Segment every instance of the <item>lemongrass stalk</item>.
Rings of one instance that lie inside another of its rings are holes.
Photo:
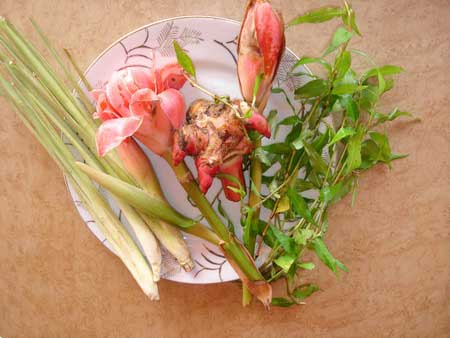
[[[132,228],[138,240],[142,247],[144,254],[152,269],[153,275],[153,279],[155,282],[159,281],[160,277],[162,258],[160,247],[154,233],[149,228],[148,224],[149,222],[142,217],[137,211],[124,201],[119,200],[119,206]]]
[[[194,263],[191,257],[189,249],[180,231],[172,225],[159,219],[143,214],[140,215],[145,221],[155,235],[160,241],[163,246],[175,257],[177,261],[183,269],[187,272],[192,271],[194,267]]]
[[[117,148],[117,152],[124,166],[130,174],[143,189],[152,196],[161,200],[167,202],[164,196],[157,178],[150,161],[136,141],[131,138],[126,140]],[[180,231],[172,225],[168,223],[153,217],[145,216],[144,218],[149,226],[161,242],[176,259],[185,271],[192,271],[194,264],[190,255],[188,247]]]
[[[76,162],[77,166],[92,179],[101,185],[115,195],[125,200],[134,206],[134,207],[150,216],[156,216],[168,222],[187,228],[193,225],[195,222],[172,209],[169,204],[159,199],[152,196],[143,190],[136,187],[121,180],[80,162]]]
[[[95,110],[93,105],[83,90],[79,86],[77,81],[72,74],[65,65],[62,59],[59,54],[45,35],[41,29],[33,19],[30,20],[33,26],[48,49],[52,54],[54,58],[57,62],[63,71],[66,77],[74,88],[77,94],[90,116]]]
[[[32,106],[28,103],[17,89],[13,86],[2,76],[0,76],[0,82],[9,100],[16,108],[17,114],[58,165],[65,173],[72,185],[102,231],[145,293],[152,299],[159,299],[159,296],[156,285],[153,280],[151,269],[136,246],[114,214],[107,203],[89,179],[81,173],[75,165],[75,160],[70,152],[64,144],[59,135],[48,120],[36,114]]]
[[[40,76],[42,81],[53,93],[57,93],[59,98],[66,109],[80,118],[80,122],[84,127],[96,129],[95,123],[85,115],[82,112],[76,100],[67,88],[42,56],[36,51],[32,45],[28,43],[21,33],[11,24],[3,18],[0,18],[0,29],[9,40],[14,43],[15,47],[19,52],[23,62],[33,68],[36,74]]]
[[[85,160],[91,165],[100,170],[105,170],[99,160],[85,145],[68,125],[56,114],[52,112],[52,107],[49,106],[45,100],[40,100],[38,95],[34,96],[32,87],[30,82],[28,87],[25,87],[24,83],[20,81],[20,77],[16,77],[16,73],[12,71],[11,66],[6,66],[12,76],[17,80],[16,83],[25,97],[35,108],[36,113],[41,116],[45,116],[58,127]],[[155,281],[159,280],[161,260],[161,253],[157,241],[147,225],[137,212],[124,201],[118,200],[119,205],[125,216],[128,220],[139,241],[152,268]],[[184,260],[184,251],[183,258]]]

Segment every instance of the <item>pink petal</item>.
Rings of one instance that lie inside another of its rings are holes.
[[[98,93],[95,94],[97,97],[96,112],[94,112],[93,117],[95,119],[100,119],[103,121],[120,117],[114,110],[109,103],[106,98],[106,94],[102,91],[99,90]]]
[[[94,90],[90,91],[91,96],[94,101],[98,101],[99,98],[101,94],[105,94],[105,90],[103,89],[92,89]]]
[[[264,57],[264,72],[266,76],[270,78],[273,77],[278,66],[282,54],[284,50],[284,45],[285,41],[284,36],[284,26],[281,17],[275,12],[270,3],[266,2],[256,4],[255,8],[254,21],[257,40],[260,48]]]
[[[128,73],[126,69],[114,72],[111,77],[110,81],[106,84],[106,90],[107,98],[111,105],[121,116],[125,117],[130,115],[129,110],[129,101],[130,103],[132,93],[129,90],[126,80]]]
[[[148,88],[154,91],[155,91],[155,74],[150,70],[146,68],[142,68],[132,67],[133,68],[129,68],[129,70],[133,79],[134,83],[138,89]]]
[[[121,118],[111,119],[104,122],[98,129],[96,137],[97,149],[99,156],[103,157],[106,153],[118,146],[127,138],[133,135],[140,127],[143,121],[143,117],[129,117],[125,118]]]
[[[143,116],[151,114],[153,111],[157,102],[160,100],[153,90],[147,88],[143,88],[136,91],[132,96],[130,102],[130,111],[132,115],[137,116]]]
[[[171,88],[178,90],[182,88],[186,81],[186,77],[184,76],[182,67],[177,63],[170,63],[172,64],[167,64],[160,69],[159,71],[161,78],[162,86],[162,90],[165,90]]]
[[[263,70],[264,61],[262,56],[257,53],[250,52],[247,54],[242,54],[239,56],[238,67],[238,71],[242,94],[244,98],[247,102],[251,102],[253,98],[253,94],[254,84],[257,77]],[[259,94],[261,91],[259,89]]]
[[[170,88],[163,92],[158,95],[160,102],[160,106],[162,110],[166,115],[173,127],[173,128],[178,129],[182,126],[185,120],[185,105],[183,95],[178,91],[174,89]]]

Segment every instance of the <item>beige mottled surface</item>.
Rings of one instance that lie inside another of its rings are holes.
[[[163,281],[159,284],[163,301],[155,304],[146,300],[122,264],[100,244],[82,223],[70,200],[59,171],[2,100],[0,108],[0,337],[39,336],[234,337],[450,337],[450,114],[450,1],[377,0],[373,1],[355,1],[360,27],[366,38],[356,43],[358,48],[368,51],[379,64],[390,63],[404,66],[408,71],[397,80],[398,87],[385,99],[386,105],[398,105],[422,117],[422,123],[397,122],[389,127],[395,151],[411,153],[407,159],[397,162],[391,172],[381,167],[361,177],[358,200],[353,210],[347,200],[333,208],[328,242],[331,249],[352,271],[338,280],[322,266],[317,279],[323,290],[308,301],[308,305],[289,309],[276,309],[267,314],[258,304],[246,310],[240,307],[240,291],[235,284],[192,286]],[[197,14],[223,16],[240,20],[242,1],[170,0],[123,1],[89,0],[76,1],[0,0],[0,13],[9,17],[29,34],[31,29],[26,17],[33,16],[59,45],[70,48],[84,67],[104,48],[123,34],[151,21],[178,15]],[[288,32],[288,45],[299,54],[312,54],[324,45],[333,27],[332,23],[324,26],[303,26]],[[289,19],[299,12],[330,2],[289,0],[278,3]]]

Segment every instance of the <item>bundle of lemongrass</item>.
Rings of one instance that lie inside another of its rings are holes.
[[[0,18],[0,94],[10,102],[19,117],[58,165],[120,258],[132,274],[145,293],[152,299],[160,299],[155,281],[159,281],[161,261],[160,242],[175,257],[185,270],[189,271],[193,266],[188,249],[179,230],[173,224],[217,244],[218,240],[217,236],[207,228],[179,214],[165,201],[154,172],[148,159],[134,140],[130,140],[121,149],[121,156],[112,151],[105,157],[98,157],[95,145],[96,124],[92,118],[94,108],[73,74],[33,21],[33,25],[63,71],[70,88],[44,58],[18,30],[4,18]],[[135,233],[145,253],[144,257],[93,182],[87,177],[82,168],[89,171],[92,167],[100,173],[108,173],[107,178],[116,177],[129,184],[126,194],[138,205],[139,210],[120,197],[117,202]],[[79,163],[62,139],[62,135],[72,144],[88,166]],[[77,96],[72,95],[72,88],[76,90]]]

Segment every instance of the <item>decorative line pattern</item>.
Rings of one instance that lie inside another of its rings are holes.
[[[228,44],[232,44],[237,45],[237,35],[234,39],[224,42],[219,41],[215,39],[212,41],[219,45],[223,47],[232,57],[235,64],[237,65],[237,58],[234,52],[228,46]],[[233,48],[234,51],[237,49]]]
[[[125,54],[125,58],[124,62],[126,65],[131,58],[143,58],[152,61],[152,52],[148,51],[158,51],[163,56],[174,56],[173,43],[176,40],[182,48],[193,44],[197,44],[205,40],[201,37],[202,33],[194,28],[186,27],[180,32],[180,28],[172,21],[165,24],[158,35],[153,45],[149,41],[150,36],[148,28],[145,28],[145,36],[143,41],[137,45],[129,47],[127,47],[124,41],[120,41],[119,43]]]
[[[200,266],[201,268],[195,273],[194,277],[196,277],[202,272],[206,270],[209,271],[216,271],[218,272],[218,276],[220,281],[223,282],[222,273],[222,269],[224,265],[227,261],[224,256],[216,252],[209,248],[205,245],[203,245],[206,250],[212,255],[218,258],[222,259],[222,260],[218,262],[205,255],[205,253],[201,253],[201,255],[206,262],[210,264],[210,266],[208,266],[204,263],[201,262],[197,260],[195,260],[196,264]]]

